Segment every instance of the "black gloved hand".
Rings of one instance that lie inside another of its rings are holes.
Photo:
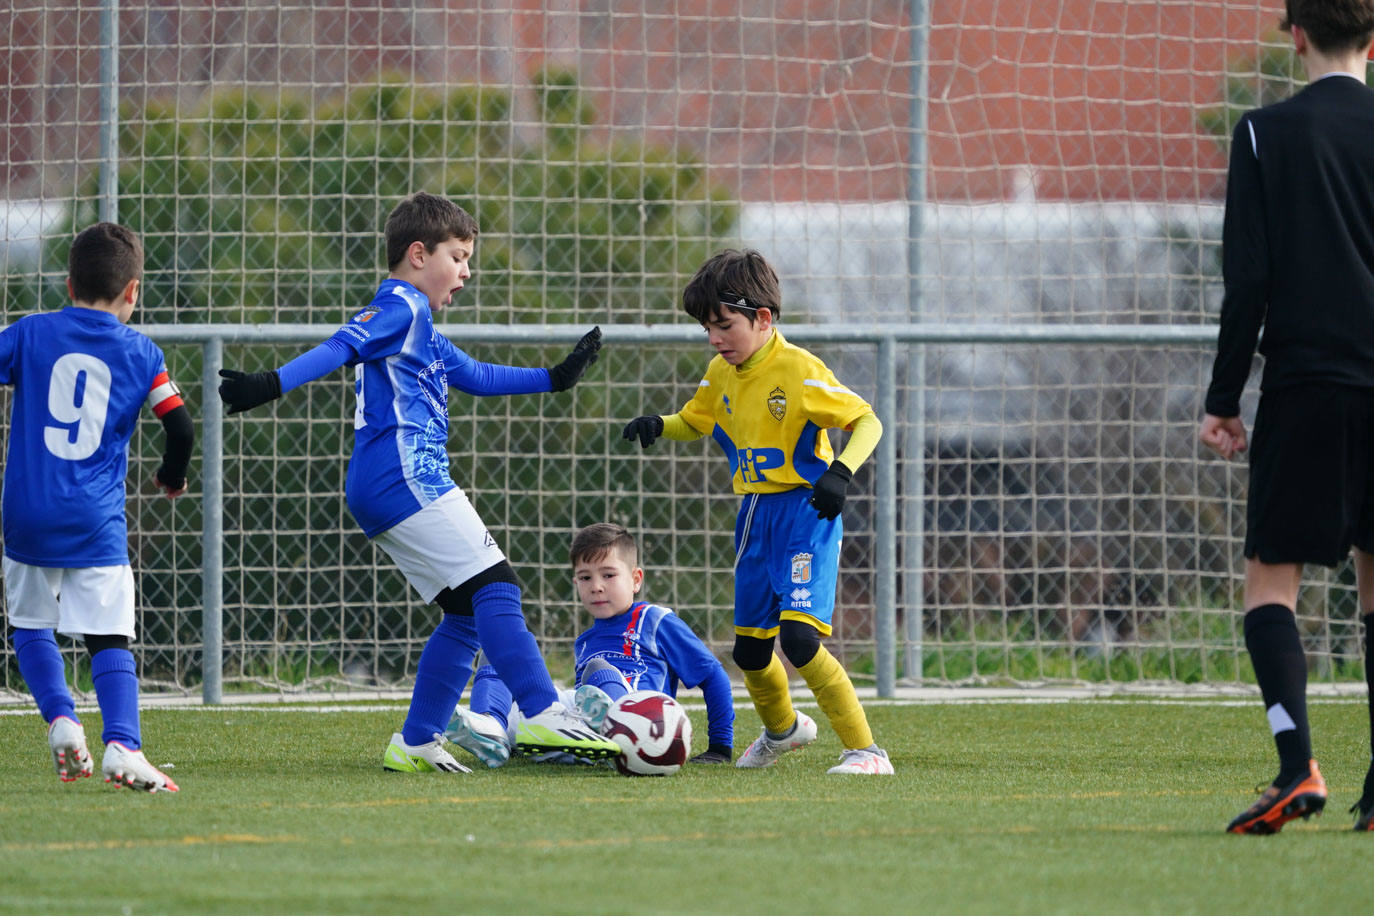
[[[235,414],[274,400],[281,396],[281,384],[279,375],[275,370],[263,372],[245,373],[234,370],[220,369],[218,375],[225,380],[219,384],[218,392],[221,399],[229,407],[227,414]]]
[[[664,424],[662,417],[654,415],[636,417],[626,425],[622,433],[623,438],[631,442],[638,438],[642,448],[646,448],[662,435]]]
[[[706,751],[691,758],[688,763],[699,764],[722,764],[731,762],[733,754],[732,748],[726,746],[711,744]]]
[[[818,518],[827,520],[832,519],[839,515],[845,502],[847,486],[852,478],[852,471],[838,460],[834,460],[814,485],[810,503],[818,512]]]
[[[558,392],[572,388],[577,382],[588,367],[597,360],[602,334],[598,325],[583,336],[564,360],[557,365],[548,369],[551,380],[551,391]]]
[[[154,473],[154,482],[170,495],[175,492],[183,491],[187,486],[187,477],[183,471],[179,476],[169,468],[165,460]]]

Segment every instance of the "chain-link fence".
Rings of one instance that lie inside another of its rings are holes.
[[[549,365],[578,331],[596,322],[612,330],[605,360],[572,395],[453,402],[452,469],[522,574],[532,626],[558,671],[579,621],[565,559],[574,526],[613,518],[641,535],[652,596],[675,607],[724,656],[729,643],[734,499],[710,442],[630,449],[615,433],[628,416],[676,410],[694,387],[709,354],[699,344],[638,333],[688,322],[676,304],[684,281],[708,254],[726,245],[759,247],[784,277],[784,319],[856,390],[885,405],[891,503],[875,461],[860,471],[849,507],[836,650],[857,678],[907,677],[949,682],[1141,681],[1233,682],[1250,678],[1237,626],[1245,469],[1206,459],[1194,441],[1219,295],[1219,229],[1228,127],[1238,110],[1292,89],[1290,58],[1272,29],[1281,4],[968,2],[766,3],[724,12],[702,0],[671,4],[365,3],[87,3],[35,0],[0,9],[4,160],[1,319],[63,305],[66,248],[74,229],[102,216],[130,224],[148,245],[144,300],[135,320],[160,339],[195,415],[207,413],[204,344],[172,333],[187,326],[309,326],[321,339],[371,294],[381,274],[380,225],[395,201],[418,188],[446,194],[474,212],[482,228],[472,281],[446,316],[457,344],[486,360]],[[138,574],[142,671],[153,688],[193,692],[200,687],[206,594],[222,611],[225,689],[403,685],[435,617],[356,530],[341,500],[352,397],[342,377],[294,392],[261,417],[230,418],[222,428],[223,478],[199,483],[223,498],[164,500],[147,488],[161,437],[150,420],[133,444],[130,547]],[[1299,610],[1318,678],[1358,677],[1357,615],[1348,567],[1313,578]],[[304,344],[256,339],[230,333],[217,359],[249,370],[279,365]],[[875,330],[913,325],[932,336],[896,335],[896,372],[887,377]],[[1180,331],[1141,343],[1072,333],[1102,326]],[[204,557],[203,533],[222,511],[222,557]],[[944,336],[937,329],[972,325],[1025,334]],[[7,647],[0,691],[24,693]],[[483,335],[528,326],[521,340]]]

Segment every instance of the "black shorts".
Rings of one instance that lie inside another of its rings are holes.
[[[1352,545],[1374,553],[1374,390],[1312,384],[1264,393],[1260,399],[1251,444],[1245,556],[1266,563],[1310,563],[1334,568],[1346,558]]]

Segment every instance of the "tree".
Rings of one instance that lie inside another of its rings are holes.
[[[506,89],[463,85],[445,91],[388,79],[321,104],[291,92],[233,89],[213,92],[193,114],[181,114],[175,101],[152,101],[143,112],[125,111],[121,142],[121,219],[143,235],[147,248],[148,288],[157,293],[142,317],[145,322],[257,321],[276,320],[332,323],[370,296],[384,270],[380,232],[386,214],[399,198],[420,188],[449,196],[473,211],[482,229],[476,263],[475,294],[464,301],[465,312],[479,322],[562,321],[661,314],[674,309],[675,292],[708,252],[709,240],[732,230],[738,211],[723,188],[710,184],[704,165],[680,150],[597,142],[596,113],[569,71],[541,73],[534,88],[538,125],[516,123],[514,98]],[[93,203],[74,214],[74,225],[94,220]]]
[[[1256,51],[1248,51],[1236,57],[1229,63],[1222,90],[1222,99],[1218,104],[1198,111],[1197,124],[1203,132],[1212,136],[1224,147],[1228,145],[1236,125],[1244,112],[1289,98],[1305,81],[1304,69],[1287,36],[1276,30],[1261,37]]]

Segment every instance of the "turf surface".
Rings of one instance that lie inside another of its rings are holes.
[[[610,769],[513,763],[500,771],[478,768],[465,776],[387,774],[380,770],[381,753],[404,709],[154,709],[144,711],[145,741],[154,764],[170,763],[181,793],[149,796],[107,786],[96,777],[65,785],[55,779],[37,715],[0,715],[0,909],[87,912],[402,912],[439,907],[457,912],[521,909],[533,913],[1196,912],[1351,910],[1374,893],[1374,835],[1352,833],[1345,809],[1357,798],[1369,757],[1366,710],[1360,700],[1314,701],[1311,712],[1317,752],[1333,794],[1323,818],[1291,823],[1277,838],[1235,837],[1221,832],[1227,821],[1253,800],[1252,788],[1274,776],[1272,752],[1259,700],[869,705],[870,720],[898,770],[892,778],[827,776],[841,748],[823,722],[818,743],[763,771],[697,765],[669,778],[627,779]],[[739,712],[737,752],[757,733],[757,718],[747,708]],[[99,715],[82,714],[94,747],[99,735]],[[703,712],[694,711],[698,736],[705,734]]]

